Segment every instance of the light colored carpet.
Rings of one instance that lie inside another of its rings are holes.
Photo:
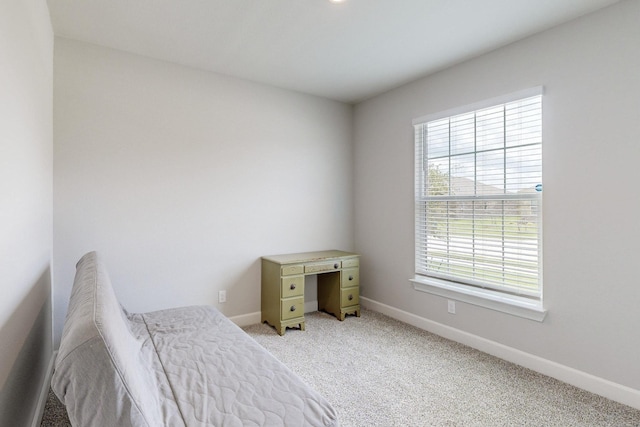
[[[288,329],[282,338],[267,324],[247,326],[244,330],[328,399],[338,412],[342,427],[374,426],[640,426],[640,411],[611,401],[534,372],[371,311],[363,310],[361,318],[349,316],[342,322],[327,314],[318,312],[306,314],[306,332]]]
[[[49,391],[48,396],[40,426],[43,427],[71,427],[71,425],[64,405],[59,400],[50,388]]]
[[[640,411],[611,401],[397,321],[375,312],[363,309],[361,318],[349,316],[342,322],[327,314],[318,312],[306,314],[306,332],[288,329],[284,337],[279,336],[273,328],[265,324],[246,327],[245,331],[328,399],[338,412],[342,427],[492,426],[640,426]],[[64,407],[51,392],[41,426],[70,426]]]

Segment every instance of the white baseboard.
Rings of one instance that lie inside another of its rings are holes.
[[[376,311],[403,322],[446,338],[469,346],[476,349],[580,388],[634,408],[640,409],[640,391],[575,369],[472,334],[410,313],[365,297],[360,296],[361,305],[365,308]]]
[[[243,327],[252,325],[257,324],[261,322],[261,311],[252,313],[230,317],[228,318],[239,327]]]
[[[51,355],[42,385],[32,423],[32,427],[39,427],[41,424],[44,411],[48,397],[49,390],[54,367],[54,363],[58,353],[57,349]]]
[[[317,300],[315,301],[306,301],[304,305],[304,313],[309,313],[313,312],[318,311],[318,302]]]

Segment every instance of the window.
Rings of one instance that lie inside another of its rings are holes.
[[[458,110],[414,120],[415,134],[415,271],[417,280],[469,291],[476,295],[515,301],[541,308],[542,292],[542,220],[542,88],[537,88]]]

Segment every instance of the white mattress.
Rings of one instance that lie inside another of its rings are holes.
[[[182,419],[187,426],[336,426],[337,415],[324,398],[308,386],[296,375],[214,308],[206,305],[147,313],[140,316],[146,324]]]

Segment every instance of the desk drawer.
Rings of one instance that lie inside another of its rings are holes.
[[[359,268],[352,268],[348,269],[344,269],[341,274],[341,287],[359,286]]]
[[[347,259],[342,261],[342,268],[358,267],[359,265],[359,258],[353,258],[351,259]]]
[[[281,301],[281,316],[282,320],[293,319],[291,318],[302,317],[304,314],[304,300],[303,296],[298,298],[287,299]]]
[[[346,307],[359,304],[359,287],[354,287],[352,288],[345,288],[341,290],[341,307]]]
[[[305,265],[305,273],[314,273],[330,271],[336,270],[341,267],[341,261],[332,261],[330,262],[326,262],[313,264]]]
[[[288,277],[281,278],[281,297],[284,298],[295,297],[293,296],[303,295],[304,291],[304,276],[292,276]]]
[[[303,274],[304,272],[304,266],[302,265],[289,265],[285,266],[281,266],[281,275],[284,276],[290,275]]]

